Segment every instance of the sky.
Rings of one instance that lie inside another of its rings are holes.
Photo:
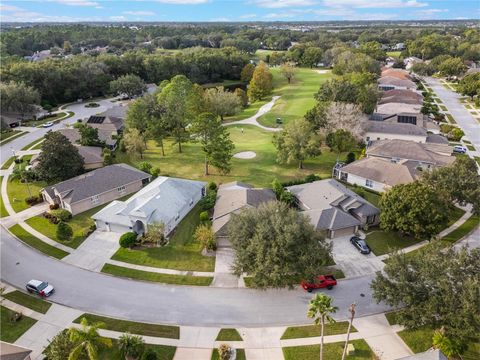
[[[480,19],[480,0],[0,0],[0,14],[2,22],[35,22],[116,21],[212,21],[231,22],[238,21],[314,21],[339,20],[405,20],[420,19],[424,20],[437,19]]]

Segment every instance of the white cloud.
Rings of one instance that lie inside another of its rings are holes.
[[[251,14],[245,14],[238,17],[241,19],[247,19],[256,18],[257,16],[257,14],[253,14],[253,13]]]
[[[253,0],[252,2],[256,5],[260,7],[267,8],[280,8],[298,6],[309,6],[315,4],[315,1],[311,0]]]
[[[20,11],[24,10],[16,6],[10,5],[0,4],[0,11],[5,12]]]
[[[420,2],[416,0],[323,0],[323,5],[330,7],[341,7],[364,8],[395,8],[418,7],[424,7],[429,5],[424,2]]]
[[[420,10],[415,12],[416,14],[421,15],[432,15],[438,13],[448,12],[450,10],[446,9],[426,9],[424,10]]]
[[[115,21],[122,21],[126,20],[125,16],[110,16],[109,19]]]
[[[295,17],[299,15],[299,13],[297,12],[290,12],[284,11],[286,12],[270,13],[267,14],[263,17],[266,19],[285,19]]]
[[[52,0],[55,2],[66,5],[71,6],[97,6],[101,5],[97,2],[88,0]]]
[[[124,11],[123,14],[139,16],[154,16],[155,14],[154,12],[150,11]]]
[[[202,4],[207,2],[210,0],[155,0],[158,2],[168,4],[176,4],[183,5],[187,4],[191,5]]]

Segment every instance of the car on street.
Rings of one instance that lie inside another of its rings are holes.
[[[47,282],[33,279],[26,284],[26,290],[30,293],[35,293],[43,297],[48,297],[52,295],[55,292],[54,287]]]
[[[333,289],[333,287],[337,285],[337,281],[334,275],[328,274],[330,275],[320,275],[316,277],[313,281],[307,281],[303,280],[301,283],[302,288],[307,291],[311,292],[315,289],[326,288],[329,290]]]
[[[46,128],[53,126],[55,124],[52,122],[47,122],[43,124],[43,127]]]
[[[453,147],[453,153],[464,154],[467,152],[467,148],[465,146],[457,145]]]
[[[351,244],[355,246],[362,254],[368,254],[372,251],[371,250],[364,240],[356,236],[352,236],[350,240]]]

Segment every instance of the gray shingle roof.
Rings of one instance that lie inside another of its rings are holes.
[[[45,188],[44,190],[51,194],[55,190],[60,193],[64,201],[71,204],[111,190],[124,185],[137,181],[150,178],[151,175],[134,168],[126,164],[114,164],[88,172],[79,176],[73,178]]]
[[[415,136],[427,136],[427,131],[420,127],[412,124],[400,123],[388,123],[377,121],[369,121],[367,127],[367,132],[372,132],[390,134],[412,135]]]
[[[332,208],[324,210],[309,210],[304,213],[310,217],[310,221],[316,230],[325,230],[327,229],[335,231],[336,230],[361,225],[360,221],[351,215],[339,209],[335,208]]]

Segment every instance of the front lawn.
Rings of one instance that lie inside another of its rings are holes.
[[[243,341],[242,337],[241,336],[237,330],[233,328],[222,328],[217,336],[216,341]]]
[[[115,253],[112,259],[116,260],[140,265],[181,270],[200,271],[210,272],[214,271],[215,261],[215,257],[207,257],[202,255],[202,245],[193,239],[193,233],[199,222],[200,207],[197,204],[190,212],[180,223],[177,227],[168,245],[161,247],[134,249],[133,250],[121,248]]]
[[[480,225],[480,215],[473,215],[456,229],[451,232],[445,236],[440,240],[446,244],[453,244],[461,239],[467,235],[477,227]]]
[[[366,235],[366,241],[368,245],[376,256],[377,256],[389,253],[395,250],[402,249],[415,244],[421,241],[409,236],[404,236],[398,233],[394,232],[388,232],[381,230],[377,230],[370,233]]]
[[[306,346],[286,347],[282,348],[285,360],[318,360],[320,353],[320,345],[310,345]],[[373,360],[378,359],[363,338],[359,340],[351,340],[349,343],[354,345],[355,350],[354,354],[346,357],[346,359],[353,360]],[[338,342],[336,343],[330,343],[324,344],[324,349],[323,358],[326,360],[330,360],[341,359],[345,342]]]
[[[0,145],[4,145],[24,135],[28,133],[29,132],[24,131],[20,131],[17,133],[13,134],[13,135],[6,138],[0,142]]]
[[[29,205],[24,200],[31,195],[35,196],[39,195],[41,189],[48,185],[47,183],[42,181],[23,183],[18,180],[10,180],[9,178],[7,186],[7,192],[10,203],[12,207],[15,212],[19,212],[28,209]]]
[[[89,324],[97,322],[101,322],[104,324],[103,329],[121,332],[128,332],[132,334],[156,337],[164,338],[179,339],[180,337],[180,328],[176,326],[154,324],[130,321],[101,316],[87,313],[84,313],[72,322],[76,323],[80,323],[82,318],[86,318]]]
[[[3,217],[7,216],[9,215],[6,209],[3,201],[3,197],[0,195],[0,218]],[[0,176],[0,184],[1,184],[3,180],[3,176]]]
[[[149,349],[153,350],[156,354],[156,360],[172,360],[174,357],[176,351],[176,347],[172,346],[161,345],[145,344],[145,350]],[[116,360],[123,359],[121,355],[119,350],[118,341],[112,338],[112,344],[113,342],[112,348],[107,348],[103,347],[98,350],[98,360]]]
[[[162,156],[160,147],[153,141],[147,142],[148,148],[144,155],[144,159],[132,159],[126,153],[116,152],[116,162],[123,162],[138,167],[142,161],[146,161],[161,169],[162,175],[206,181],[214,181],[218,183],[225,183],[233,181],[242,181],[260,187],[269,187],[276,177],[282,182],[303,178],[307,175],[314,173],[324,178],[331,177],[332,169],[336,162],[337,155],[326,147],[322,147],[322,155],[304,162],[304,169],[298,169],[298,163],[283,165],[277,163],[277,152],[272,142],[273,133],[251,125],[234,125],[226,127],[230,133],[230,137],[235,145],[234,153],[245,151],[255,151],[256,157],[252,159],[241,159],[233,158],[231,173],[227,175],[221,175],[214,168],[210,169],[211,175],[204,176],[204,156],[199,143],[190,143],[182,144],[182,153],[178,153],[178,147],[169,138],[165,142],[165,156]],[[346,152],[340,155],[341,162],[346,160]]]
[[[6,131],[1,131],[0,134],[0,142],[9,138],[22,132],[19,130],[12,130],[14,129]]]
[[[2,170],[8,169],[13,162],[14,162],[15,158],[15,157],[11,156],[13,157],[11,157],[4,162],[1,167]]]
[[[281,338],[282,340],[289,339],[304,338],[313,337],[317,337],[321,336],[321,325],[308,325],[305,326],[288,327],[285,331]],[[332,324],[326,324],[324,330],[324,336],[343,334],[347,333],[349,321],[344,321],[342,322],[336,322]],[[352,333],[358,331],[353,325],[351,331]]]
[[[101,272],[110,274],[115,276],[119,276],[139,280],[163,283],[169,284],[203,286],[209,286],[214,278],[212,277],[182,275],[164,274],[133,269],[109,264],[105,264],[102,269]]]
[[[24,306],[37,312],[44,314],[48,311],[52,304],[38,297],[32,296],[16,290],[16,291],[11,292],[2,296],[5,298],[20,305]]]
[[[276,127],[276,118],[282,118],[283,125],[295,119],[303,118],[306,112],[315,106],[314,94],[318,92],[321,84],[332,77],[332,73],[329,71],[321,75],[317,69],[301,68],[296,68],[295,76],[289,85],[287,81],[281,74],[280,67],[269,69],[273,75],[273,87],[274,85],[273,95],[281,96],[276,102],[270,112],[260,117],[257,121],[261,124],[268,127]]]
[[[1,311],[0,316],[1,325],[0,340],[10,343],[13,343],[19,338],[31,327],[36,323],[36,320],[23,315],[21,319],[14,322],[11,320],[14,313],[15,312],[3,306],[0,306]]]
[[[40,144],[44,141],[44,139],[42,136],[40,139],[36,139],[22,148],[21,150],[23,151],[25,150],[29,150],[30,148],[34,148],[35,145]]]
[[[22,241],[36,249],[41,252],[45,254],[56,258],[61,259],[69,254],[69,253],[57,248],[50,245],[37,238],[28,232],[24,229],[18,224],[17,224],[8,229],[10,232]]]

